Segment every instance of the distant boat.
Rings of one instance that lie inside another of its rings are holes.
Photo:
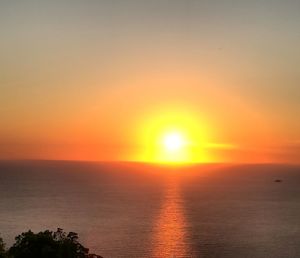
[[[273,181],[279,183],[283,181],[279,179],[275,179],[277,180],[275,180]]]

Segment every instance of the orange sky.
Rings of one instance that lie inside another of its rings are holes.
[[[155,161],[144,153],[153,148],[149,142],[155,141],[148,129],[157,126],[156,131],[164,131],[168,121],[186,133],[195,147],[189,148],[190,162],[298,162],[300,153],[299,80],[300,55],[296,51],[300,42],[300,37],[296,30],[300,24],[300,19],[296,11],[298,3],[274,4],[270,10],[268,5],[247,3],[235,5],[205,2],[201,3],[176,1],[172,2],[160,1],[149,3],[136,1],[120,2],[116,4],[103,3],[34,3],[30,1],[26,4],[0,3],[1,30],[0,71],[0,159],[64,159],[87,160],[124,160]]]

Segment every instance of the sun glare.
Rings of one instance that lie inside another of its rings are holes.
[[[140,134],[139,142],[142,143],[143,148],[136,159],[138,160],[157,163],[187,163],[204,162],[209,160],[204,146],[208,141],[208,137],[204,126],[204,122],[200,123],[191,113],[180,111],[174,109],[170,112],[162,112],[159,114],[154,114],[144,123],[142,123],[143,126],[140,130]]]
[[[168,151],[174,152],[179,150],[183,147],[184,141],[182,137],[183,136],[178,133],[169,133],[164,137],[163,142],[165,149]]]

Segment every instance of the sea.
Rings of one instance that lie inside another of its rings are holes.
[[[76,161],[0,161],[0,235],[9,247],[14,243],[15,236],[30,229],[35,232],[60,228],[67,232],[71,231],[79,233],[79,241],[93,252],[107,258],[125,257],[130,258],[193,257],[248,258],[271,258],[300,257],[300,167],[295,165],[252,164],[248,165],[209,164],[189,165],[156,165],[124,162],[114,163],[81,162]]]

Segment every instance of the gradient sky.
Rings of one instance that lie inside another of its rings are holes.
[[[99,160],[135,160],[136,154],[143,150],[143,128],[165,112],[183,112],[192,116],[206,133],[205,148],[210,158],[205,161],[254,162],[299,162],[300,152],[300,14],[300,1],[256,0],[193,0],[165,0],[49,1],[24,1],[2,0],[0,7],[0,159],[76,159]]]

